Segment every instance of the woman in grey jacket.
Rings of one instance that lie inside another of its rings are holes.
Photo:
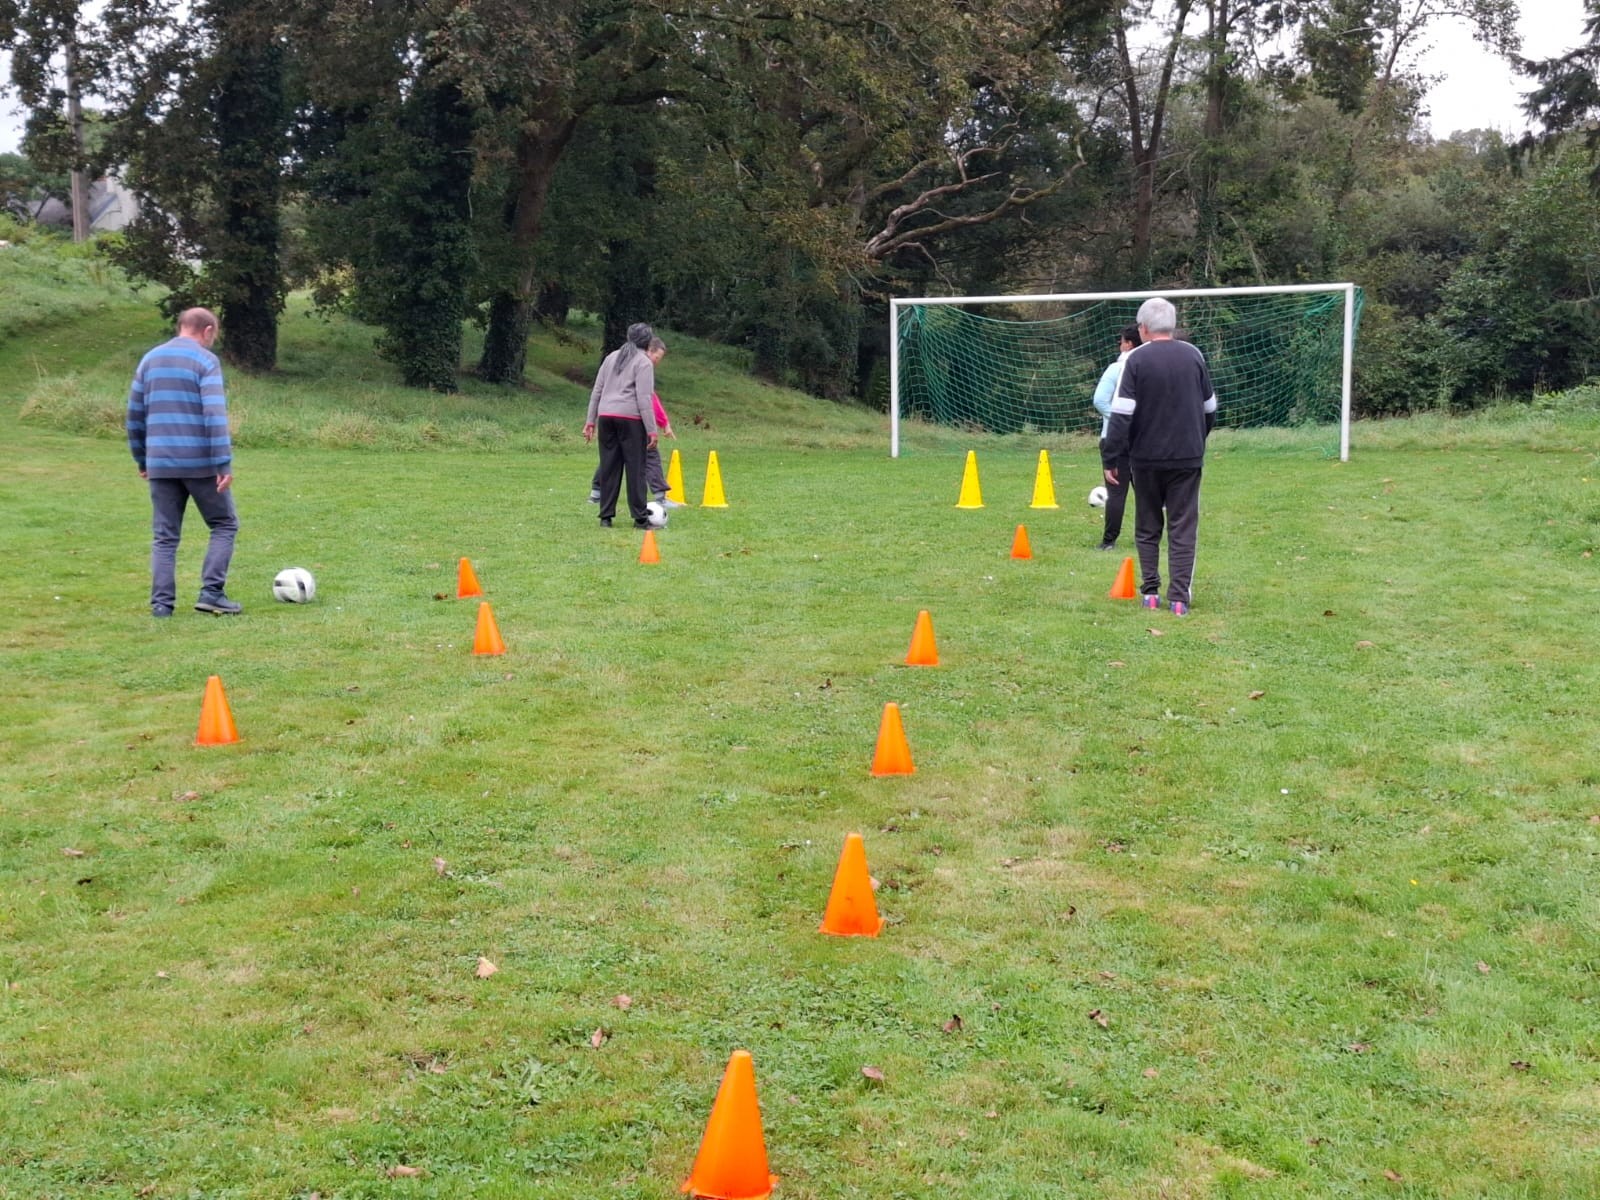
[[[583,435],[588,442],[598,434],[600,447],[600,522],[603,527],[612,527],[624,473],[627,481],[628,503],[635,528],[648,529],[645,451],[657,443],[658,432],[651,399],[654,389],[654,366],[647,352],[654,336],[652,328],[643,322],[630,325],[624,345],[604,358],[593,386]]]

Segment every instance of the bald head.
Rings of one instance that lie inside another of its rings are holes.
[[[179,335],[199,341],[208,346],[215,337],[218,327],[218,319],[212,311],[203,307],[192,307],[182,312],[178,317],[177,326]]]

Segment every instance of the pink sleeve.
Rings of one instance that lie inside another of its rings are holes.
[[[656,423],[659,428],[664,428],[671,423],[661,402],[658,394],[652,392],[652,401]]]

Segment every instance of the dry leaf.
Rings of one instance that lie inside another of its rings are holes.
[[[167,979],[171,977],[167,971],[156,971],[156,977],[159,979]]]
[[[158,1185],[155,1183],[150,1183],[139,1189],[135,1195],[142,1197],[148,1196],[154,1194]]]
[[[862,1075],[869,1079],[880,1083],[885,1081],[885,1076],[883,1071],[879,1068],[875,1066],[866,1065],[861,1067],[861,1071]]]
[[[1151,627],[1146,630],[1151,635],[1157,637],[1165,636],[1162,630],[1152,627]]]
[[[951,1018],[942,1025],[943,1032],[948,1033],[952,1033],[961,1032],[963,1028],[963,1022],[959,1014],[953,1014]]]
[[[1360,640],[1355,645],[1355,649],[1370,649],[1374,648],[1374,643],[1367,640]]]
[[[985,1113],[986,1119],[996,1119],[998,1115],[997,1111],[991,1110]]]
[[[631,996],[624,994],[619,994],[613,998],[612,1004],[620,1010],[627,1011],[631,1006],[633,1002]]]
[[[421,1168],[407,1165],[396,1165],[386,1170],[386,1175],[391,1178],[419,1177],[423,1173]]]
[[[1593,814],[1588,819],[1588,823],[1592,825],[1600,825],[1600,814]]]
[[[1346,1048],[1349,1052],[1357,1054],[1365,1053],[1371,1048],[1371,1044],[1366,1042],[1355,1042],[1348,1045]]]
[[[1125,662],[1118,660],[1111,660],[1108,665],[1113,668],[1122,668],[1126,666]]]
[[[1485,974],[1491,973],[1492,969],[1486,962],[1480,960],[1476,962],[1476,968],[1480,973]]]
[[[1158,1069],[1151,1067],[1145,1069],[1142,1073],[1143,1077],[1150,1079],[1154,1079],[1158,1077],[1159,1073]]]
[[[352,886],[351,892],[353,897],[359,897],[360,893],[360,888],[357,884],[356,886]]]
[[[180,801],[191,802],[199,799],[201,794],[196,791],[191,790],[183,792],[179,798]]]
[[[1384,1178],[1392,1182],[1399,1182],[1403,1180],[1403,1176],[1397,1172],[1386,1168],[1382,1173]]]
[[[86,852],[79,849],[69,847],[62,850],[63,855],[70,858],[80,858],[86,856]]]
[[[597,1027],[589,1037],[589,1043],[594,1048],[599,1050],[609,1038],[610,1034],[602,1027]]]
[[[1088,1012],[1088,1019],[1103,1028],[1109,1028],[1109,1018],[1105,1015],[1101,1009],[1097,1008]]]
[[[442,1075],[446,1073],[448,1068],[446,1064],[440,1060],[434,1059],[429,1062],[427,1066],[428,1073],[438,1075]]]
[[[438,876],[442,877],[446,875],[448,867],[446,861],[441,857],[436,856],[432,861],[433,868]]]
[[[1261,699],[1266,694],[1264,690],[1254,690],[1249,693],[1248,698],[1253,701]]]
[[[1324,611],[1322,615],[1325,617],[1333,617],[1337,615],[1334,610],[1329,609]]]
[[[1532,1068],[1529,1062],[1521,1060],[1514,1060],[1509,1064],[1513,1069],[1519,1071],[1527,1071]]]
[[[482,979],[487,978],[498,972],[499,968],[493,963],[485,957],[479,956],[475,973],[478,978]]]
[[[1102,970],[1098,972],[1098,977],[1103,980],[1108,981],[1114,981],[1117,977],[1115,974],[1109,971]]]

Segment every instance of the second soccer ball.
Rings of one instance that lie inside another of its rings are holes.
[[[1102,507],[1107,503],[1108,495],[1107,489],[1103,486],[1095,486],[1088,494],[1088,504],[1093,507]]]

